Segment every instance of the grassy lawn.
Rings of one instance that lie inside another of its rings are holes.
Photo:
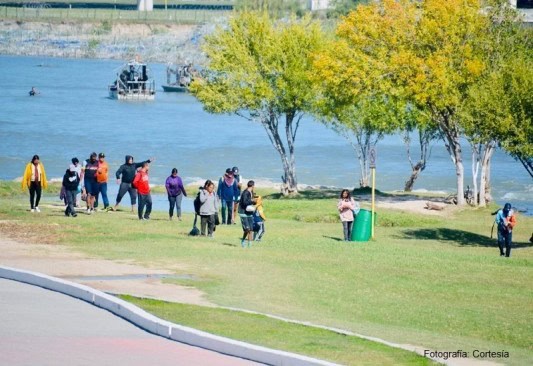
[[[533,248],[529,242],[533,219],[519,215],[514,235],[515,248],[510,259],[499,258],[495,239],[490,239],[493,209],[465,209],[447,217],[425,216],[390,210],[379,210],[375,240],[368,243],[346,243],[341,241],[343,227],[336,221],[336,192],[312,192],[299,199],[281,199],[273,194],[265,200],[266,232],[263,242],[247,250],[239,246],[240,225],[218,227],[214,239],[188,237],[193,217],[186,214],[183,222],[168,222],[165,212],[155,212],[151,222],[140,222],[129,212],[99,213],[93,216],[79,215],[77,219],[63,217],[60,204],[44,208],[40,216],[27,213],[27,199],[12,192],[11,183],[1,183],[0,188],[0,220],[16,219],[19,230],[43,224],[59,243],[89,254],[112,259],[125,259],[191,276],[195,279],[176,281],[203,290],[209,300],[222,306],[241,308],[344,329],[400,343],[407,343],[445,351],[464,350],[471,354],[473,350],[508,351],[511,358],[491,360],[511,364],[529,364],[533,358]],[[206,317],[192,317],[190,325],[211,331]],[[317,345],[333,355],[348,344],[331,340],[333,349]],[[306,353],[305,345],[299,345],[292,351]],[[375,359],[388,363],[386,354]],[[280,332],[271,337],[286,339]],[[417,363],[415,359],[405,359],[405,363]]]
[[[134,304],[157,316],[182,325],[188,326],[226,337],[268,347],[297,353],[328,360],[347,365],[423,365],[436,364],[428,359],[407,351],[403,351],[380,344],[355,337],[342,335],[331,331],[293,324],[269,318],[265,316],[245,313],[223,309],[219,309],[185,304],[172,303],[148,299],[142,299],[130,296],[119,296],[124,300]]]

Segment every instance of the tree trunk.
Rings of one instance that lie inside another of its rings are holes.
[[[435,130],[429,129],[418,129],[419,137],[420,153],[420,157],[419,161],[415,164],[413,164],[410,151],[410,144],[411,140],[409,134],[410,131],[405,131],[404,142],[406,144],[408,160],[411,166],[412,170],[411,174],[409,178],[406,182],[404,187],[404,191],[411,192],[413,188],[415,182],[418,177],[422,171],[426,168],[426,164],[430,154],[429,144],[435,139]]]
[[[479,193],[479,201],[478,203],[480,207],[486,207],[487,202],[489,202],[493,199],[490,195],[490,163],[491,159],[496,147],[496,144],[493,140],[485,145],[483,153],[481,159],[481,173]]]
[[[480,157],[482,148],[481,144],[471,143],[472,149],[472,175],[473,191],[472,195],[474,205],[478,205],[478,179],[480,163]]]
[[[455,166],[456,172],[457,196],[457,205],[461,206],[465,204],[464,191],[464,168],[462,158],[462,150],[460,142],[460,135],[459,128],[453,120],[451,115],[448,111],[440,113],[438,120],[439,128],[444,136],[446,148]]]
[[[294,148],[295,135],[297,131],[301,116],[297,119],[296,126],[293,125],[295,114],[289,112],[286,116],[285,128],[288,148],[288,153],[278,129],[278,119],[276,114],[271,110],[268,115],[261,118],[261,122],[266,131],[269,138],[272,144],[280,156],[283,165],[284,175],[281,177],[282,181],[281,192],[285,195],[298,194],[295,163]]]
[[[409,192],[411,192],[413,188],[415,182],[419,175],[424,169],[425,167],[422,162],[419,161],[412,169],[412,172],[409,178],[406,182],[404,187],[404,191]]]

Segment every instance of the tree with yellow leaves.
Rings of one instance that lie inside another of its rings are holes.
[[[359,6],[341,21],[337,29],[337,39],[327,52],[318,56],[315,63],[338,105],[346,105],[369,95],[379,95],[394,104],[410,106],[428,117],[420,119],[435,124],[444,138],[446,148],[456,168],[458,204],[464,204],[464,172],[461,140],[462,129],[458,115],[458,110],[469,89],[480,77],[485,67],[479,48],[480,43],[488,26],[489,19],[483,13],[479,0],[427,0],[423,1],[403,0],[382,0]]]

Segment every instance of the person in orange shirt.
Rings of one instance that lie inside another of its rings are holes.
[[[96,208],[98,205],[98,194],[101,194],[104,205],[104,210],[109,210],[109,200],[107,194],[107,190],[108,174],[109,168],[108,164],[105,160],[105,154],[101,152],[98,156],[99,159],[98,164],[98,168],[96,174],[97,187],[98,187],[96,199],[94,206]]]

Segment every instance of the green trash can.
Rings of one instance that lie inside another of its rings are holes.
[[[361,209],[360,210],[356,217],[353,227],[351,239],[353,241],[366,242],[371,238],[372,224],[371,220],[372,214],[370,210]],[[374,220],[376,220],[377,213],[374,213]]]

